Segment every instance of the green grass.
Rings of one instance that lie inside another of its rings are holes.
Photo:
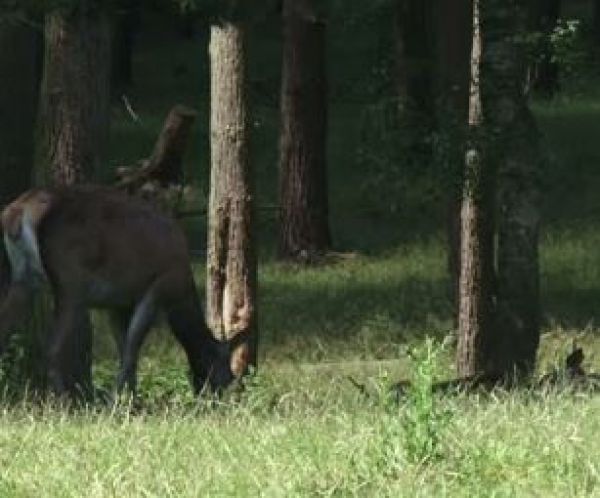
[[[439,401],[452,415],[448,426],[440,435],[440,454],[432,463],[415,463],[406,452],[402,419],[406,406],[388,412],[345,390],[332,381],[322,381],[318,394],[304,379],[295,389],[278,391],[277,386],[269,386],[269,401],[223,406],[205,413],[179,407],[150,415],[133,415],[123,407],[112,412],[68,414],[53,407],[35,411],[27,406],[12,408],[3,412],[0,436],[0,495],[5,496],[122,496],[410,496],[595,496],[600,493],[599,476],[600,446],[594,443],[600,426],[600,398],[583,395],[548,395],[540,399],[514,394],[490,399],[476,396]]]
[[[194,401],[187,383],[184,357],[167,332],[160,327],[145,346],[140,368],[140,406],[94,406],[73,411],[50,401],[0,404],[0,497],[274,496],[600,496],[600,446],[596,443],[600,425],[600,397],[590,394],[522,392],[435,398],[431,410],[416,398],[392,406],[378,395],[390,380],[409,378],[414,371],[406,351],[429,335],[439,340],[452,336],[452,325],[443,237],[443,209],[431,164],[418,165],[419,177],[398,167],[398,209],[390,209],[389,191],[379,197],[377,187],[389,187],[388,176],[373,182],[378,171],[360,162],[358,149],[371,146],[362,134],[370,125],[380,84],[373,72],[388,45],[368,21],[333,25],[335,39],[330,48],[332,101],[329,144],[332,228],[338,256],[326,264],[311,268],[279,263],[272,257],[277,225],[271,212],[261,211],[258,219],[260,256],[259,273],[260,369],[241,399],[230,393],[217,408]],[[544,174],[544,222],[541,239],[543,333],[538,365],[540,373],[562,363],[575,338],[585,348],[587,369],[600,371],[600,231],[598,195],[600,188],[600,94],[593,91],[535,106],[550,163]],[[185,169],[200,191],[199,202],[205,201],[208,176],[208,95],[206,33],[184,43],[154,24],[153,30],[142,34],[134,62],[137,85],[127,94],[142,120],[134,124],[118,103],[114,105],[111,149],[103,179],[109,179],[115,165],[128,164],[149,154],[166,112],[176,102],[194,106],[199,112]],[[260,206],[276,201],[278,49],[276,28],[258,25],[250,30],[250,89],[253,117],[253,158]],[[447,424],[434,425],[439,443],[435,458],[415,462],[407,418],[412,413],[426,421],[434,411],[448,417]],[[103,317],[95,317],[95,376],[98,385],[110,388],[115,374],[115,353]],[[193,248],[204,248],[205,220],[201,217],[185,220]],[[452,340],[437,357],[436,368],[441,378],[453,375]],[[347,377],[363,382],[371,396],[365,398]],[[196,261],[197,282],[204,288],[203,260]],[[355,2],[356,19],[361,19],[361,2]]]

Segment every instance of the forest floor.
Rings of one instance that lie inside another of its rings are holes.
[[[27,401],[0,407],[0,497],[283,496],[600,496],[600,397],[592,393],[559,390],[430,397],[419,389],[435,379],[453,376],[453,329],[445,260],[443,214],[438,187],[425,180],[400,187],[399,206],[376,190],[390,182],[378,169],[360,168],[361,130],[370,125],[364,103],[340,101],[332,107],[330,129],[331,220],[336,254],[320,266],[306,267],[278,262],[273,256],[276,221],[267,209],[259,217],[259,291],[260,367],[243,394],[230,394],[218,403],[196,402],[189,391],[184,357],[166,331],[159,327],[144,350],[140,368],[140,401],[71,411],[50,401],[41,405]],[[539,375],[562,364],[574,341],[586,351],[585,369],[600,372],[600,141],[600,95],[588,92],[534,105],[549,161],[542,175],[544,204],[541,252],[543,331],[538,364]],[[189,176],[199,188],[198,205],[205,203],[208,157],[206,54],[199,39],[186,42],[175,52],[169,44],[149,39],[133,61],[140,74],[152,74],[156,57],[165,62],[156,78],[140,78],[128,97],[141,118],[135,123],[117,102],[113,111],[113,143],[105,179],[111,178],[111,168],[147,156],[169,106],[177,102],[189,103],[201,112],[186,163]],[[259,206],[275,203],[277,108],[259,90],[277,76],[255,68],[252,88],[255,92],[253,149]],[[96,317],[94,376],[98,384],[109,388],[115,375],[115,352],[102,317]],[[387,397],[387,388],[394,380],[414,378],[417,388],[397,403]],[[202,251],[205,232],[204,219],[186,219],[192,246]],[[199,286],[204,288],[203,260],[199,257],[196,268]],[[429,355],[423,353],[426,336],[435,338]],[[351,379],[365,385],[366,395]]]

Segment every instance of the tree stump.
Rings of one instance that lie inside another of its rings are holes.
[[[186,150],[192,126],[197,115],[197,111],[182,105],[175,105],[168,114],[150,157],[138,161],[137,167],[118,167],[117,172],[117,187],[126,191],[131,194],[137,194],[163,208],[174,210],[180,201],[183,190],[183,157]]]

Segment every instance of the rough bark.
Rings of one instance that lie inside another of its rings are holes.
[[[527,377],[533,371],[539,339],[539,266],[538,262],[539,192],[538,179],[541,153],[535,121],[528,108],[523,84],[526,72],[526,56],[518,35],[526,26],[526,10],[515,4],[507,5],[501,0],[474,3],[475,28],[473,51],[473,75],[469,122],[472,131],[479,129],[479,139],[468,153],[465,184],[470,187],[463,199],[463,230],[458,363],[460,376],[479,374],[493,374],[501,376],[509,382]],[[493,241],[494,233],[493,205],[496,187],[498,191],[498,247],[497,268],[494,267]]]
[[[47,169],[45,178],[55,184],[71,184],[92,179],[99,169],[108,134],[110,62],[110,33],[108,20],[105,14],[92,6],[90,0],[84,0],[72,11],[53,11],[47,14],[45,22],[45,34],[46,42],[44,72],[41,95],[42,159]]]
[[[283,0],[283,57],[281,103],[280,168],[279,199],[281,211],[280,220],[279,251],[282,258],[301,258],[325,251],[331,246],[331,240],[328,217],[328,205],[326,155],[327,117],[327,91],[325,49],[325,24],[312,13],[310,2],[305,1]]]
[[[83,0],[72,10],[55,10],[46,14],[45,35],[44,74],[41,93],[41,138],[40,149],[44,180],[54,184],[67,185],[92,179],[99,169],[108,133],[110,89],[110,31],[107,15],[89,0]],[[89,320],[84,320],[72,340],[65,345],[64,357],[71,359],[64,367],[69,390],[74,392],[80,390],[86,392],[91,389],[91,356],[92,338]]]
[[[207,304],[206,308],[208,327],[217,339],[233,339],[249,347],[251,365],[256,363],[257,328],[256,317],[256,264],[253,229],[253,193],[249,157],[249,132],[247,114],[244,30],[242,25],[224,21],[211,26],[210,51],[211,85],[211,117],[210,121],[211,153],[211,180],[209,202],[207,272]]]
[[[469,377],[486,371],[486,344],[490,330],[492,307],[492,296],[490,268],[493,260],[493,246],[489,236],[492,223],[491,196],[490,188],[493,172],[484,154],[484,132],[481,69],[483,52],[481,19],[480,14],[480,0],[474,0],[473,5],[473,37],[471,63],[471,81],[468,122],[469,126],[469,136],[465,164],[465,175],[462,195],[461,218],[461,260],[458,328],[457,367],[458,377]]]
[[[472,0],[455,0],[439,2],[436,21],[437,31],[437,97],[438,133],[444,137],[444,146],[441,152],[447,179],[447,262],[450,279],[450,296],[458,311],[460,263],[460,229],[461,189],[464,165],[464,147],[468,117],[470,78],[470,57],[472,41]]]
[[[2,132],[0,136],[0,179],[0,205],[5,205],[31,186],[33,159],[34,128],[37,109],[39,85],[38,57],[40,37],[35,29],[20,23],[14,23],[7,19],[3,21],[0,18],[0,88],[0,120]]]

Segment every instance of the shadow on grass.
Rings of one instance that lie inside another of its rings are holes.
[[[544,322],[548,325],[558,324],[565,328],[582,329],[592,325],[596,325],[600,324],[600,287],[589,289],[558,288],[547,290],[542,302]]]
[[[350,349],[372,350],[391,343],[403,343],[413,337],[426,334],[435,335],[448,330],[451,320],[451,308],[447,293],[447,283],[443,280],[412,277],[399,279],[389,279],[379,282],[351,281],[321,282],[317,285],[299,285],[292,282],[271,282],[261,290],[260,314],[261,318],[261,340],[278,346],[287,342],[342,341]],[[385,357],[390,354],[382,351],[380,356]]]

